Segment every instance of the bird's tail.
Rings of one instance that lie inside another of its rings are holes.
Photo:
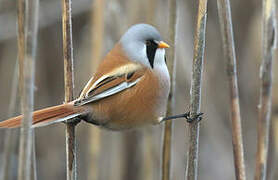
[[[76,117],[82,114],[83,110],[75,107],[73,106],[73,102],[69,102],[71,103],[68,103],[43,109],[34,112],[33,114],[33,118],[32,127],[37,127],[46,126],[55,123],[65,121],[72,118]],[[20,116],[14,117],[4,121],[0,122],[0,128],[13,128],[20,127],[22,118],[23,117],[21,114]]]

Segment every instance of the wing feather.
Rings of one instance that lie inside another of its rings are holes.
[[[103,99],[103,98],[111,96],[118,93],[135,85],[142,79],[140,78],[135,81],[131,82],[123,82],[102,92],[98,94],[91,96],[89,96],[85,98],[75,102],[74,106],[80,106],[84,105],[88,103],[94,102],[98,100]]]
[[[92,87],[88,88],[89,89],[85,94],[87,95],[84,97],[82,97],[75,101],[75,106],[80,106],[97,101],[102,99],[116,94],[127,89],[132,87],[138,83],[142,78],[144,74],[145,70],[145,68],[141,68],[139,69],[132,69],[129,71],[125,71],[122,73],[117,72],[116,74],[111,74],[110,76],[102,77],[104,76],[101,77],[93,83]]]

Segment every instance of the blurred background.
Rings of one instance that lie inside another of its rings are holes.
[[[74,92],[76,97],[94,72],[101,59],[113,46],[129,26],[138,23],[148,23],[157,27],[167,43],[168,21],[168,0],[73,0],[72,8],[73,16],[73,32],[75,87]],[[163,125],[122,132],[112,132],[81,122],[77,127],[77,167],[78,179],[97,180],[156,180],[160,179],[162,136]],[[201,125],[200,138],[199,179],[210,180],[221,179],[230,180],[235,179],[234,172],[231,124],[229,110],[229,92],[220,34],[216,0],[208,1],[208,14],[202,95],[202,104],[201,111],[205,113]],[[252,179],[254,175],[256,147],[256,136],[257,108],[259,93],[259,67],[261,60],[261,1],[257,0],[248,1],[232,0],[231,4],[238,69],[239,90],[246,164],[247,179]],[[57,0],[41,0],[39,12],[39,27],[36,66],[35,85],[35,109],[46,107],[63,103],[64,95],[62,40],[61,2]],[[190,84],[193,48],[193,38],[197,8],[196,1],[178,0],[178,19],[176,45],[177,69],[177,97],[175,113],[182,113],[189,109]],[[17,56],[17,34],[16,1],[0,0],[0,119],[3,120],[9,117],[9,104],[12,93],[12,83],[15,72]],[[66,179],[65,146],[65,125],[61,124],[35,129],[35,141],[37,160],[38,180]],[[185,172],[188,131],[184,120],[176,120],[174,124],[172,159],[172,180],[184,179]],[[273,107],[272,117],[268,179],[278,179],[278,88],[278,64],[275,57],[274,66]],[[13,138],[14,147],[11,151],[12,161],[9,168],[12,179],[16,179],[17,173],[18,138]],[[0,158],[3,159],[4,130],[0,130]],[[13,115],[19,114],[20,110],[17,100],[17,107]],[[11,130],[16,134],[17,130]]]

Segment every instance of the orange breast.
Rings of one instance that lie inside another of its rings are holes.
[[[140,81],[134,86],[124,91],[91,104],[92,112],[92,118],[102,124],[107,128],[114,129],[123,129],[136,127],[145,125],[146,124],[154,124],[159,116],[157,108],[159,107],[159,100],[160,96],[158,92],[159,88],[158,78],[154,76],[151,70],[147,70],[145,74]],[[150,85],[152,86],[145,86]]]

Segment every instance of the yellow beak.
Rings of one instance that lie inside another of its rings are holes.
[[[162,41],[161,40],[158,44],[158,48],[169,48],[170,46],[166,43]]]

